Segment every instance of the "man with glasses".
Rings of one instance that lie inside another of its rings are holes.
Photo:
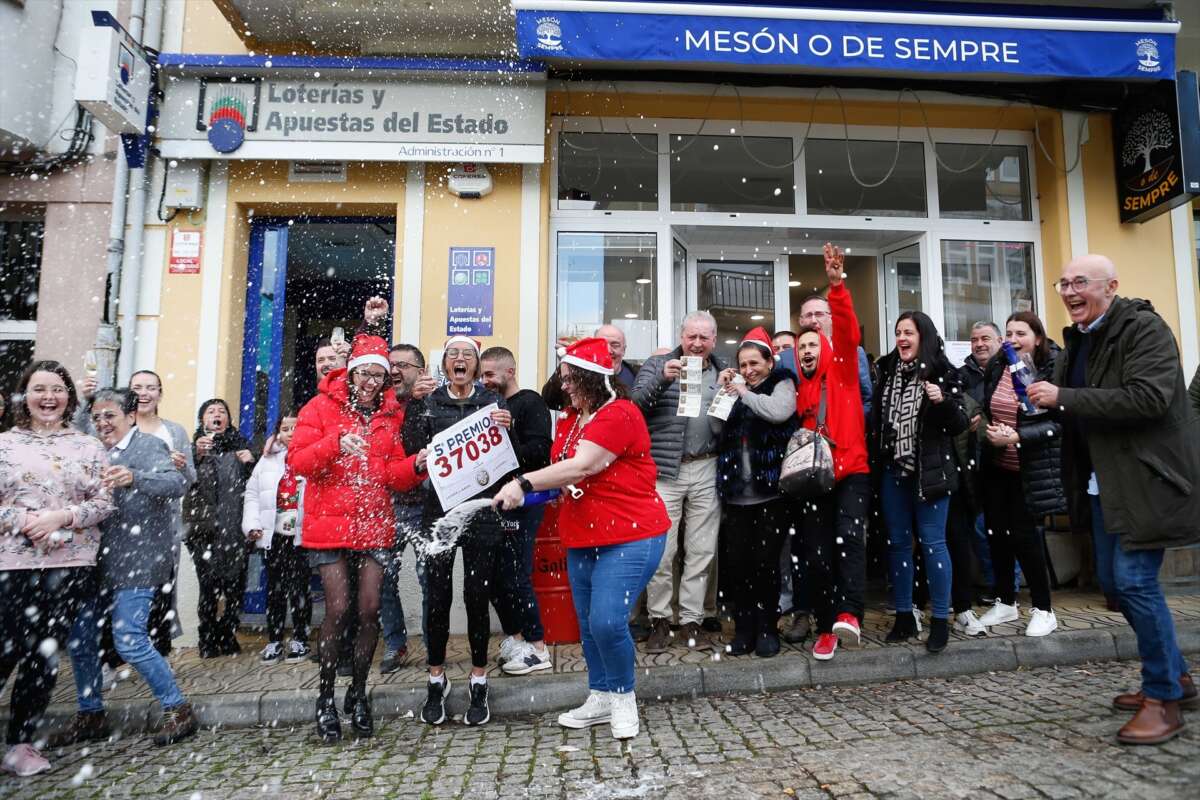
[[[1029,398],[1038,406],[1055,411],[1063,420],[1062,464],[1072,525],[1093,532],[1097,577],[1105,593],[1117,596],[1121,611],[1134,630],[1142,663],[1141,690],[1120,695],[1112,701],[1115,708],[1136,713],[1116,736],[1124,744],[1159,744],[1177,736],[1184,726],[1181,707],[1200,707],[1200,698],[1178,646],[1172,616],[1157,578],[1166,548],[1200,542],[1200,420],[1190,406],[1176,340],[1170,328],[1147,301],[1117,296],[1119,281],[1114,263],[1102,255],[1088,255],[1067,263],[1057,287],[1072,324],[1064,330],[1066,357],[1057,360],[1052,382],[1036,382],[1028,388]]]
[[[658,469],[657,490],[667,508],[671,524],[662,560],[647,588],[647,605],[652,626],[646,652],[665,652],[670,644],[675,561],[681,524],[686,518],[684,552],[678,592],[679,619],[683,639],[691,647],[702,647],[708,640],[702,629],[710,565],[716,554],[720,517],[720,503],[716,490],[717,439],[705,413],[718,389],[717,378],[724,365],[712,352],[716,343],[717,327],[715,319],[707,311],[695,311],[686,316],[681,327],[681,344],[671,352],[646,359],[638,374],[631,396],[646,417],[651,439],[651,455]],[[679,416],[680,379],[684,365],[683,358],[693,356],[701,359],[702,368],[700,416]]]

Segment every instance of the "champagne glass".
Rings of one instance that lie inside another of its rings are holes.
[[[333,328],[330,337],[330,343],[335,349],[340,348],[346,344],[345,330],[339,326]]]
[[[83,361],[83,367],[85,374],[88,378],[96,378],[98,374],[98,358],[95,350],[90,349],[84,352]]]

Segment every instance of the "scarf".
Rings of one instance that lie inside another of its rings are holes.
[[[820,334],[820,351],[813,375],[806,377],[801,368],[798,352],[793,348],[793,354],[797,379],[797,412],[802,426],[815,431],[822,390],[832,365],[834,355],[831,342],[822,334]]]
[[[889,378],[887,388],[883,394],[886,412],[887,430],[885,445],[890,442],[893,461],[903,475],[913,475],[916,471],[915,453],[916,455],[918,421],[923,397],[923,386],[917,375],[916,360],[907,363],[898,362],[895,370]]]

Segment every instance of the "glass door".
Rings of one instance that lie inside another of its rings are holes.
[[[883,318],[880,333],[880,353],[890,352],[896,320],[905,311],[922,311],[924,300],[921,254],[919,241],[912,241],[883,254]]]
[[[696,263],[697,307],[711,313],[717,321],[717,342],[714,352],[728,365],[735,364],[738,345],[746,334],[755,327],[764,326],[769,333],[775,330],[775,261],[701,260]]]

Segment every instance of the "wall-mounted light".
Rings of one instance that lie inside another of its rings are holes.
[[[642,277],[635,280],[635,283],[639,284],[644,285],[652,283],[652,279],[647,277]]]
[[[764,315],[760,314],[755,314],[750,316],[751,321],[760,321],[764,319]]]
[[[628,319],[634,319],[638,318],[638,314],[636,313],[628,313],[623,316]]]

